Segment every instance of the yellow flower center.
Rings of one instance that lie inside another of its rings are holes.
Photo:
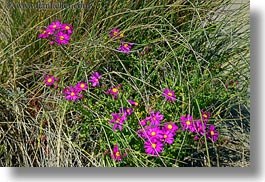
[[[130,109],[127,109],[128,114],[130,111]]]
[[[151,134],[153,136],[157,135],[155,134],[157,133],[153,131]]]
[[[156,149],[154,148],[156,148],[156,144],[152,144],[152,146],[151,144],[152,148]]]
[[[72,91],[70,95],[72,96],[75,96],[75,93],[73,92]]]
[[[51,83],[52,81],[52,79],[50,77],[47,81],[47,82]]]
[[[139,105],[136,101],[135,104],[135,106],[138,106]]]
[[[167,137],[166,133],[164,136],[164,139],[168,138]]]
[[[170,123],[168,126],[168,129],[172,129],[173,127]]]
[[[124,37],[124,33],[122,33],[121,32],[120,37]]]
[[[115,156],[116,154],[116,157],[118,157],[120,156],[120,152],[118,152],[120,151],[116,152]]]
[[[214,135],[214,131],[211,131],[210,134],[212,137]]]
[[[113,92],[115,93],[119,91],[118,90],[117,88],[113,88],[112,91]]]
[[[186,124],[189,126],[191,123],[189,120],[185,122],[187,123]]]
[[[170,91],[168,94],[168,96],[172,96],[173,95]]]
[[[203,114],[204,119],[205,118],[208,118],[207,114]]]
[[[86,85],[82,83],[80,86],[82,88],[86,87],[84,86]]]
[[[43,30],[42,33],[45,34],[46,32],[46,30]]]
[[[96,79],[96,83],[97,82],[100,80]]]
[[[154,118],[152,119],[156,121],[156,117],[152,117]]]
[[[114,35],[116,36],[118,33],[117,31],[114,31],[113,34]]]
[[[124,47],[127,48],[129,46],[126,42],[126,44],[124,44]]]
[[[55,28],[58,26],[54,25],[51,27]]]
[[[116,123],[120,123],[120,118],[117,118],[116,121]]]
[[[64,36],[60,36],[59,38],[60,40],[64,40]]]
[[[65,26],[65,29],[68,30],[71,28],[69,26]]]

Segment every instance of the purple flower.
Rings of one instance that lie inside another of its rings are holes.
[[[162,142],[158,140],[153,138],[153,139],[146,141],[144,143],[145,152],[150,155],[157,155],[162,152],[163,148],[163,144]]]
[[[136,102],[132,100],[128,100],[128,102],[132,105],[136,107],[139,105],[138,102]]]
[[[211,115],[210,112],[209,112],[202,110],[201,109],[202,118],[204,122],[208,122],[208,118],[209,119]]]
[[[117,126],[121,132],[122,129],[122,126],[124,121],[127,120],[126,116],[125,114],[121,115],[119,114],[121,113],[112,113],[112,117],[114,118],[109,121],[110,123],[114,123],[114,125],[112,129],[112,130],[116,130]]]
[[[192,132],[196,131],[195,130],[193,122],[193,119],[191,115],[187,115],[185,118],[185,116],[181,116],[180,119],[181,122],[180,123],[182,127],[183,132],[186,128],[187,129]]]
[[[41,33],[37,36],[42,39],[46,39],[50,37],[50,36],[54,34],[54,30],[48,28],[45,30],[41,30]]]
[[[88,87],[87,83],[83,82],[78,82],[77,86],[76,84],[76,89],[80,92],[87,89]]]
[[[69,35],[62,32],[60,32],[57,34],[56,41],[59,45],[64,44],[68,44],[70,39],[70,36]]]
[[[167,87],[164,91],[165,92],[161,95],[164,96],[165,96],[166,100],[169,101],[175,101],[176,99],[175,94],[171,89],[170,91]]]
[[[199,140],[199,136],[197,135],[194,136],[194,141],[195,141]]]
[[[166,123],[165,122],[163,129],[165,131],[169,131],[175,135],[175,133],[178,129],[178,126],[171,121]]]
[[[160,139],[162,134],[162,132],[159,127],[151,127],[146,130],[146,131],[149,138],[153,138]]]
[[[84,97],[82,96],[84,95],[80,94],[79,90],[75,87],[70,86],[69,88],[65,88],[63,91],[63,93],[65,96],[66,100],[67,100],[71,101],[69,100],[75,101]]]
[[[121,41],[122,44],[121,45],[118,49],[118,51],[128,54],[131,50],[131,49],[134,44],[135,43],[127,43],[123,41]]]
[[[118,28],[114,28],[116,29],[111,30],[110,35],[110,37],[117,37],[119,34],[120,30]]]
[[[115,146],[114,144],[113,153],[111,156],[112,159],[116,161],[121,161],[122,157],[121,159],[121,151],[120,153],[117,143]]]
[[[164,116],[165,115],[160,114],[160,111],[156,112],[156,113],[153,111],[149,112],[151,113],[150,120],[150,124],[153,125],[159,125],[161,120],[163,120]]]
[[[127,115],[131,115],[133,113],[133,109],[132,108],[128,108],[124,107],[125,108],[120,108],[120,113],[122,113],[126,115],[127,117]]]
[[[215,141],[218,139],[218,133],[215,129],[215,126],[214,125],[210,125],[209,128],[208,132],[207,133],[207,138],[211,138],[214,142]]]
[[[142,119],[141,122],[140,120],[138,124],[141,126],[146,126],[147,122],[147,121],[146,117],[145,119]]]
[[[100,73],[96,72],[91,75],[93,76],[90,76],[90,78],[89,82],[91,82],[93,87],[99,86],[100,82],[99,84],[99,79],[103,76],[98,74]]]
[[[147,131],[149,129],[143,128],[139,128],[141,129],[137,130],[137,133],[140,138],[142,138],[147,139],[148,138]]]
[[[62,24],[61,26],[61,30],[67,34],[70,35],[73,33],[73,27],[69,24]]]
[[[116,87],[112,87],[114,88],[109,88],[111,89],[107,90],[106,94],[110,94],[115,98],[113,99],[117,99],[119,92],[118,88]]]
[[[164,130],[163,132],[162,130],[162,141],[166,142],[164,143],[172,144],[174,141],[174,133],[172,133],[172,132],[168,130]]]
[[[48,86],[52,86],[53,85],[55,81],[55,77],[52,75],[44,75],[45,79],[45,84]]]
[[[57,22],[52,22],[48,27],[49,29],[58,30],[61,28],[61,22],[59,21],[55,21]]]
[[[194,123],[193,127],[194,125],[194,132],[195,132],[200,135],[204,135],[206,127],[205,123],[200,120],[195,120]]]

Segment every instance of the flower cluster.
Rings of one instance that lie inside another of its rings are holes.
[[[174,140],[174,136],[176,135],[176,131],[178,130],[178,126],[171,121],[164,123],[161,127],[161,122],[164,118],[164,115],[162,114],[158,111],[157,112],[151,111],[149,116],[142,120],[138,123],[141,128],[137,131],[139,137],[145,139],[144,145],[145,151],[147,154],[152,155],[157,155],[161,153],[165,144],[173,144]]]
[[[127,54],[131,52],[131,50],[132,46],[136,43],[130,43],[123,40],[121,40],[121,44],[119,48],[117,50],[119,51]],[[119,29],[118,28],[114,28],[116,29],[111,30],[110,34],[109,34],[111,38],[115,38],[115,39],[119,38],[123,38],[124,37],[124,33],[121,33]]]
[[[88,87],[87,83],[83,82],[78,82],[75,86],[71,86],[67,87],[63,90],[63,93],[66,99],[67,100],[71,101],[75,101],[79,99],[83,98],[82,90],[83,91],[88,89]]]
[[[123,107],[124,108],[120,108],[119,113],[112,113],[112,118],[109,122],[109,123],[114,124],[112,130],[116,130],[118,128],[121,132],[123,125],[124,121],[126,121],[128,116],[130,116],[133,112],[133,108],[129,108]]]
[[[70,24],[64,23],[59,22],[61,21],[54,21],[56,22],[52,22],[46,29],[39,30],[42,32],[37,36],[42,39],[47,39],[51,42],[49,43],[52,44],[56,43],[60,45],[64,44],[68,44],[71,36],[73,32],[73,28]]]
[[[85,82],[80,81],[74,86],[69,86],[65,88],[64,87],[63,93],[66,99],[67,100],[71,101],[75,101],[79,99],[83,98],[82,90],[83,91],[84,91],[88,89],[88,84]],[[56,88],[58,88],[58,86],[53,84],[61,79],[57,78],[56,78],[52,75],[48,75],[44,74],[44,76],[45,84],[48,86],[53,86]],[[90,76],[90,80],[87,81],[90,82],[91,82],[93,87],[99,86],[100,84],[99,80],[101,79],[102,75],[100,75],[97,71]]]
[[[218,138],[218,133],[216,130],[214,125],[210,125],[208,129],[207,127],[207,123],[210,117],[211,116],[209,112],[201,110],[202,118],[203,119],[192,119],[194,118],[190,115],[182,116],[180,118],[180,123],[183,131],[186,130],[187,130],[195,134],[194,140],[198,140],[200,137],[205,135],[206,133],[206,137],[209,139],[213,139],[211,140],[216,141]]]

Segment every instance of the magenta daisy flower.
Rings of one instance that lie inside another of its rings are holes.
[[[73,27],[69,24],[62,24],[61,26],[61,30],[67,34],[70,35],[73,33]]]
[[[119,92],[118,87],[112,87],[114,88],[109,88],[111,89],[107,90],[106,94],[110,94],[115,98],[113,99],[117,99]]]
[[[41,30],[41,33],[37,36],[42,39],[48,39],[52,34],[53,36],[54,30],[46,28],[48,29],[44,30]]]
[[[113,152],[111,156],[112,159],[116,161],[121,161],[122,157],[120,156],[122,156],[117,144],[115,146],[114,144]]]
[[[115,37],[119,35],[119,31],[121,31],[117,28],[116,28],[112,30],[111,29],[110,36],[111,37]]]
[[[141,129],[137,130],[137,133],[140,138],[142,138],[147,139],[148,138],[147,131],[149,129],[143,128],[139,128]]]
[[[208,122],[209,119],[211,115],[210,112],[209,112],[202,110],[201,109],[202,118],[204,122]]]
[[[52,86],[54,83],[56,79],[53,75],[44,75],[45,79],[45,84],[48,86]]]
[[[56,41],[59,45],[64,44],[68,44],[70,39],[70,36],[69,35],[62,32],[60,32],[57,34]]]
[[[61,28],[61,22],[59,21],[54,21],[56,22],[52,22],[48,27],[49,29],[58,30]]]
[[[123,123],[126,119],[127,120],[126,116],[125,114],[121,115],[118,113],[112,113],[112,117],[114,118],[109,121],[110,123],[114,123],[114,125],[112,129],[112,130],[116,130],[117,126],[121,132],[123,124]]]
[[[79,99],[83,98],[83,96],[76,87],[74,87],[70,86],[69,88],[65,88],[63,91],[63,93],[65,96],[66,100],[73,101],[75,101]]]
[[[194,141],[200,140],[198,139],[201,138],[197,135],[194,136]]]
[[[102,76],[101,74],[100,76],[98,72],[96,72],[91,75],[93,76],[90,76],[90,78],[89,82],[91,82],[93,87],[99,86],[100,82],[99,84],[99,81]]]
[[[137,123],[141,126],[146,126],[147,122],[147,119],[146,118],[141,120]]]
[[[132,100],[128,100],[129,103],[133,106],[137,107],[139,104],[138,102]]]
[[[207,138],[211,138],[214,142],[215,141],[218,139],[218,133],[215,129],[215,126],[214,125],[210,125],[209,128],[208,132],[207,133]]]
[[[161,137],[162,141],[164,141],[165,143],[172,144],[174,141],[174,133],[173,133],[169,130],[166,130],[162,131],[162,139]]]
[[[160,111],[156,112],[156,113],[153,111],[149,112],[151,113],[150,120],[150,124],[153,125],[159,125],[161,120],[163,120],[164,116],[164,115],[161,114]]]
[[[146,131],[149,138],[153,138],[160,139],[162,134],[162,132],[159,127],[151,127],[146,130]]]
[[[150,141],[145,141],[144,144],[145,152],[150,155],[157,155],[162,152],[163,148],[163,144],[162,142],[158,140],[153,138],[154,139],[148,140]]]
[[[165,92],[161,95],[164,96],[165,96],[166,100],[169,101],[175,101],[176,99],[175,94],[171,89],[170,91],[167,87],[164,91]]]
[[[185,116],[181,116],[180,119],[181,122],[180,123],[182,127],[183,132],[186,128],[187,129],[192,132],[196,131],[195,130],[193,122],[193,119],[191,115],[187,115],[185,118]]]
[[[135,43],[127,43],[123,41],[121,41],[121,45],[118,49],[118,51],[128,54],[131,50],[131,49],[134,44]]]
[[[86,90],[88,87],[87,83],[83,82],[78,82],[77,86],[76,84],[76,89],[80,92]]]
[[[124,107],[125,108],[120,108],[120,113],[122,113],[126,115],[127,117],[127,115],[131,115],[133,113],[133,109],[132,108],[128,108]]]
[[[163,129],[165,131],[169,131],[173,133],[175,136],[175,132],[178,130],[178,126],[171,121],[166,123],[165,122]]]
[[[200,120],[195,120],[194,123],[194,132],[195,132],[201,135],[204,135],[206,127],[205,128],[205,123],[204,123]]]

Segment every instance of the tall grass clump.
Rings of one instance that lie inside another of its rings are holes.
[[[250,50],[249,1],[218,0],[214,1],[187,0],[107,1],[82,1],[84,8],[21,8],[24,2],[18,1],[8,6],[6,1],[0,0],[0,140],[0,166],[33,167],[159,167],[194,167],[249,166],[250,162]],[[64,4],[73,5],[80,4],[80,1],[69,0]],[[38,2],[27,1],[32,4]]]

